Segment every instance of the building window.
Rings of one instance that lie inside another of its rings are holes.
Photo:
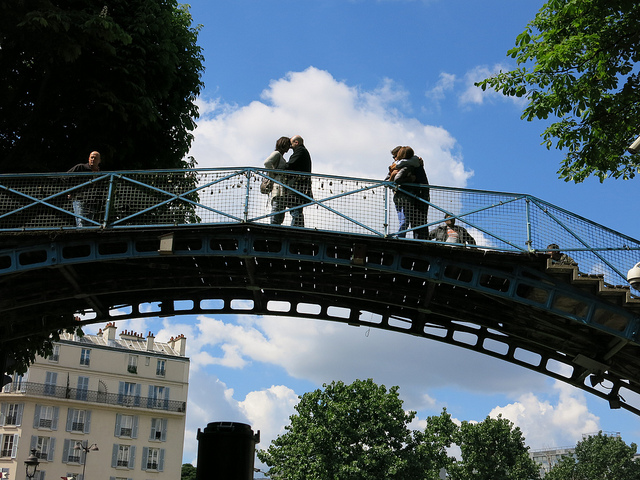
[[[121,467],[129,467],[130,455],[130,445],[119,445],[117,456],[117,462],[116,466]]]
[[[116,417],[115,429],[114,436],[119,437],[137,438],[138,429],[138,425],[139,421],[138,416],[130,415],[117,414]]]
[[[78,400],[82,400],[87,401],[88,395],[89,377],[79,376],[77,385],[76,398]]]
[[[147,461],[147,470],[158,470],[159,453],[159,449],[157,448],[149,448],[148,450]]]
[[[44,395],[55,395],[56,393],[57,376],[57,372],[46,372],[44,390]]]
[[[49,361],[54,362],[58,362],[59,360],[60,346],[58,345],[53,345],[52,353],[47,358]]]
[[[138,355],[130,355],[129,357],[127,370],[129,373],[133,373],[135,374],[137,373],[138,361]]]
[[[168,409],[169,397],[169,387],[150,385],[149,390],[148,407],[158,409]]]
[[[28,370],[23,376],[15,372],[11,375],[12,379],[12,382],[8,384],[3,387],[2,391],[6,393],[16,392],[21,392],[21,393],[25,392],[26,388],[26,383],[28,375]]]
[[[2,437],[2,449],[0,452],[0,457],[8,457],[15,458],[18,444],[18,434],[5,434],[0,437]]]
[[[89,366],[90,364],[90,357],[91,351],[92,350],[83,348],[81,351],[80,364],[80,365]]]
[[[142,470],[150,470],[162,472],[164,468],[165,449],[158,448],[152,447],[143,447],[143,453]]]
[[[53,461],[54,450],[55,438],[40,436],[32,436],[31,445],[31,450],[36,449],[36,455],[39,459],[49,461]]]
[[[165,364],[166,364],[165,360],[157,360],[157,362],[156,375],[164,377],[165,375]]]
[[[133,415],[121,415],[120,431],[119,436],[132,437],[133,427]]]
[[[86,410],[73,409],[69,408],[68,410],[66,430],[70,432],[89,433],[89,428],[90,422],[91,412]]]
[[[166,441],[167,420],[162,418],[152,418],[151,423],[151,427],[150,440],[155,441]]]
[[[21,424],[24,404],[4,403],[0,405],[0,426],[20,426]]]
[[[38,428],[47,428],[51,429],[53,427],[54,411],[54,407],[50,406],[40,406],[39,411],[39,417]]]
[[[128,382],[119,382],[118,399],[118,403],[121,404],[131,406],[140,406],[140,397],[141,385],[136,383]]]

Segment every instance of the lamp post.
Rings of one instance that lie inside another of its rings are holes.
[[[99,451],[97,444],[93,444],[89,446],[85,446],[80,442],[76,442],[75,447],[74,445],[74,450],[78,451],[82,451],[85,453],[85,457],[83,463],[83,471],[82,476],[83,480],[84,480],[85,476],[85,471],[88,453],[94,451]]]
[[[27,478],[32,479],[35,477],[39,463],[39,460],[36,454],[36,449],[31,449],[31,455],[25,461],[26,474]]]

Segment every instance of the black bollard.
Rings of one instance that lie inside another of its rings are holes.
[[[255,444],[260,442],[260,430],[254,435],[250,425],[233,422],[211,422],[202,432],[199,428],[197,433],[198,447],[198,454],[196,480],[252,480],[254,471]]]

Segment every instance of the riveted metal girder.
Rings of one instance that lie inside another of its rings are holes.
[[[573,271],[553,270],[542,255],[468,249],[429,242],[410,242],[372,237],[254,225],[228,225],[209,227],[157,228],[133,232],[117,231],[65,233],[56,236],[18,235],[4,238],[0,252],[0,332],[5,340],[70,324],[70,313],[82,314],[85,324],[139,317],[196,314],[238,314],[275,315],[320,319],[389,330],[448,343],[496,357],[572,384],[638,414],[640,405],[631,401],[640,395],[639,306],[618,292],[603,291],[598,278],[572,278]]]

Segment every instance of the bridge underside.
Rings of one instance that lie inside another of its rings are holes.
[[[24,235],[3,236],[0,245],[0,334],[5,341],[74,324],[73,315],[83,313],[84,324],[147,316],[195,314],[241,314],[274,315],[321,319],[390,330],[444,342],[487,354],[561,380],[608,400],[613,408],[622,407],[640,415],[640,353],[636,339],[639,307],[619,292],[608,292],[606,299],[595,281],[569,282],[575,272],[549,269],[545,256],[458,248],[430,242],[412,242],[257,225],[234,225],[187,229],[151,229],[133,234],[122,231],[87,232],[40,236]]]

